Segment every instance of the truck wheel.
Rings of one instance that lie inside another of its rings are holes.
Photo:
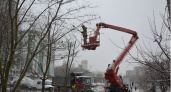
[[[49,88],[49,92],[53,92],[53,88]]]
[[[35,92],[37,90],[35,86],[33,89]]]
[[[81,92],[81,90],[80,89],[76,89],[75,92]]]

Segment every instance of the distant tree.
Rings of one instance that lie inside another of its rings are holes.
[[[144,44],[144,48],[142,45],[137,46],[137,52],[138,50],[137,57],[131,57],[136,61],[138,61],[141,65],[142,63],[142,71],[143,73],[141,77],[139,78],[140,80],[139,84],[146,90],[150,83],[154,88],[154,86],[159,85],[162,92],[166,92],[166,91],[170,85],[170,64],[170,49],[169,45],[171,36],[170,35],[171,30],[170,27],[171,20],[170,19],[170,7],[167,6],[171,3],[169,2],[171,1],[167,0],[168,1],[167,3],[166,10],[164,14],[160,14],[163,21],[161,24],[162,25],[161,29],[158,29],[158,27],[155,22],[157,19],[156,20],[154,15],[154,21],[149,20],[151,31],[153,37],[146,37],[149,38],[154,43],[156,47],[150,45],[148,46]]]
[[[95,76],[100,77],[104,77],[104,73],[99,71],[94,73],[97,75]]]
[[[166,73],[162,73],[160,72],[162,71],[164,71],[164,67],[159,73],[159,71],[157,71],[152,68],[153,67],[157,68],[160,69],[162,68],[156,64],[156,62],[149,62],[148,65],[153,66],[152,67],[148,67],[150,66],[144,65],[142,68],[142,74],[143,75],[139,76],[138,84],[140,84],[140,88],[141,87],[145,90],[143,91],[148,91],[150,86],[150,88],[155,88],[157,88],[155,87],[160,86],[161,91],[164,92],[166,91],[166,88],[167,90],[169,86],[170,88],[169,76],[170,75]],[[165,66],[164,64],[165,68],[169,69],[168,68],[168,66],[166,65],[168,63],[165,63]],[[163,62],[165,62],[164,60]],[[163,65],[162,63],[161,65]]]
[[[71,70],[74,60],[76,57],[78,53],[77,47],[78,45],[77,46],[76,42],[77,41],[73,42],[69,40],[65,41],[68,43],[66,43],[67,47],[66,62],[67,60],[65,67],[64,73],[65,77],[65,81],[64,88],[63,92],[67,92],[67,85],[69,78],[70,74],[72,70]]]

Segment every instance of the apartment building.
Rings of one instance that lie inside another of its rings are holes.
[[[23,67],[24,69],[24,66],[27,62],[28,64],[27,57],[29,61],[29,58],[33,55],[33,51],[34,52],[37,45],[41,37],[40,33],[39,32],[34,30],[29,30],[31,31],[28,31],[24,38],[23,38],[19,44],[19,45],[18,49],[19,48],[16,53],[17,54],[17,58],[15,60],[16,64],[14,64],[14,66],[15,70],[19,72]],[[47,42],[48,41],[47,37],[45,37],[40,44],[39,48],[38,49],[39,53],[37,53],[33,60],[32,60],[27,74],[30,75],[30,74],[34,74],[35,72],[40,75],[42,74],[42,72],[41,68],[42,68],[44,72],[45,71],[47,63],[47,47],[43,48]],[[51,60],[47,75],[50,76],[54,76],[54,66],[55,56],[55,52],[51,54]],[[19,31],[20,37],[26,32],[24,31]],[[55,50],[55,45],[52,45],[52,51],[53,49]]]

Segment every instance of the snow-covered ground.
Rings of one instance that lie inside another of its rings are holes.
[[[99,86],[93,87],[94,92],[105,92],[104,89],[104,87],[100,85]],[[132,92],[145,92],[143,90],[137,89],[136,90],[134,89],[133,88]],[[156,92],[162,92],[160,90],[156,90]],[[167,92],[171,92],[171,91],[167,90]]]
[[[91,88],[95,91],[93,92],[104,92],[104,88],[105,84],[103,83],[93,83],[90,85],[94,86]]]
[[[104,88],[105,84],[103,83],[92,83],[93,88],[92,86],[92,88],[94,91],[95,92],[105,92]],[[143,90],[137,89],[135,91],[134,86],[131,92],[145,92]],[[156,89],[156,92],[162,92],[158,89]],[[170,92],[168,89],[167,92]]]
[[[96,86],[98,87],[93,87],[94,92],[104,92],[105,91],[103,86]]]
[[[94,92],[105,92],[104,89],[104,87],[102,86],[98,86],[93,88],[94,90]],[[138,89],[134,90],[133,88],[132,92],[145,92],[143,91]]]
[[[133,88],[132,92],[145,92],[143,91],[138,89],[134,90]]]
[[[92,83],[92,86],[95,86],[92,88],[94,91],[95,92],[105,92],[104,88],[105,84],[103,83]],[[137,90],[133,89],[132,92],[144,92],[142,90],[136,89]]]

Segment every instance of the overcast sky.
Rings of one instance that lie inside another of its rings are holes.
[[[162,14],[165,10],[164,11],[166,4],[166,0],[89,0],[89,2],[93,5],[97,5],[98,7],[97,8],[85,11],[83,12],[92,12],[96,14],[101,17],[101,20],[98,20],[94,21],[90,24],[85,24],[87,27],[89,32],[90,31],[94,31],[89,29],[89,28],[93,28],[96,29],[96,23],[103,22],[107,24],[118,26],[133,30],[137,32],[139,37],[138,42],[137,40],[136,45],[140,44],[140,45],[144,42],[147,44],[151,43],[150,44],[155,47],[156,46],[154,42],[150,41],[144,36],[150,37],[151,35],[149,23],[149,19],[153,20],[153,13],[154,15],[156,20],[157,28],[160,28],[162,20],[161,19],[160,13]],[[109,64],[118,57],[123,50],[117,47],[118,46],[122,48],[126,45],[127,45],[128,41],[131,39],[132,35],[114,30],[110,29],[101,28],[100,31],[101,35],[100,36],[100,46],[96,48],[97,49],[93,51],[87,50],[82,50],[80,51],[79,55],[80,57],[76,59],[75,64],[76,65],[82,61],[83,60],[88,60],[88,65],[91,71],[100,71],[105,72],[107,68],[108,63]],[[128,55],[127,55],[123,61],[119,66],[120,68],[118,72],[120,74],[125,74],[126,69],[127,70],[131,70],[136,66],[139,64],[135,63],[127,63],[129,62],[127,61],[132,62],[134,61],[130,61]],[[134,45],[130,52],[131,54],[136,56],[136,52],[137,52],[135,47]],[[62,64],[63,60],[56,62],[56,65]],[[79,40],[81,35],[79,35],[78,38]],[[117,46],[113,45],[114,42]],[[81,49],[81,45],[80,48]]]
[[[153,19],[153,15],[154,13],[156,19],[157,25],[160,25],[161,21],[161,16],[160,18],[159,14],[164,12],[165,7],[166,3],[166,0],[90,0],[89,2],[99,6],[95,9],[92,9],[92,11],[101,17],[101,20],[98,20],[94,22],[92,22],[91,27],[92,27],[96,28],[95,24],[100,22],[104,22],[104,23],[118,26],[134,30],[138,33],[139,39],[136,43],[136,44],[140,44],[144,41],[148,43],[149,41],[143,35],[150,37],[150,28],[148,19]],[[100,31],[102,33],[100,38],[101,38],[100,48],[99,46],[95,51],[88,51],[88,50],[80,52],[81,57],[77,59],[77,61],[86,60],[88,60],[89,67],[91,67],[91,71],[101,71],[105,72],[106,68],[107,70],[107,65],[117,58],[117,57],[122,51],[122,50],[111,43],[110,38],[114,43],[120,47],[124,47],[128,42],[131,38],[132,35],[126,33],[115,31],[117,30],[107,29],[101,28]],[[127,59],[127,55],[126,57],[120,65],[119,74],[125,74],[125,71],[128,70],[132,69],[138,64],[133,64],[127,63],[127,61],[132,62]],[[136,55],[136,50],[134,45],[131,50],[131,54]],[[91,26],[87,26],[88,28]],[[151,43],[152,45],[155,43]]]

